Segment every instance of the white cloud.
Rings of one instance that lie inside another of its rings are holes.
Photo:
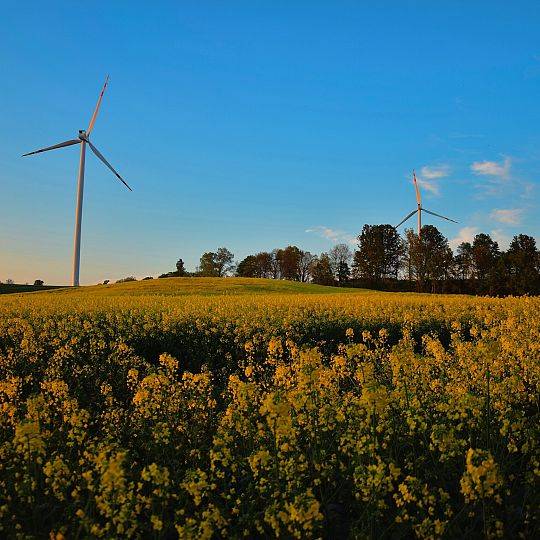
[[[440,165],[438,166],[422,166],[420,173],[422,178],[427,179],[436,179],[445,177],[449,175],[450,171],[450,167],[447,165]]]
[[[504,250],[508,248],[510,243],[511,239],[502,229],[493,229],[490,234],[494,240],[498,243],[499,247],[500,248]]]
[[[358,239],[342,231],[333,229],[325,226],[319,225],[305,230],[306,233],[313,233],[334,243],[347,243],[352,245],[356,245]]]
[[[445,164],[432,166],[427,165],[422,167],[417,178],[418,183],[421,188],[437,196],[440,194],[440,187],[438,181],[443,178],[449,175],[450,171],[450,167]]]
[[[505,224],[516,225],[521,222],[521,217],[523,213],[523,209],[516,208],[514,209],[495,209],[490,213],[490,217],[495,220]]]
[[[340,234],[340,232],[325,226],[317,226],[306,230],[305,232],[311,233],[315,233],[322,237],[336,242]]]
[[[431,193],[435,195],[439,195],[440,194],[440,190],[439,185],[435,182],[426,181],[419,177],[417,177],[417,181],[420,187]]]
[[[508,156],[502,162],[488,161],[476,162],[472,163],[471,168],[472,172],[477,175],[490,176],[499,178],[504,179],[508,179],[510,171],[511,165],[511,160]]]
[[[477,227],[462,227],[455,238],[449,240],[449,245],[454,251],[461,243],[466,242],[472,242],[476,234],[478,234],[479,230]]]

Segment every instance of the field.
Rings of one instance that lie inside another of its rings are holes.
[[[219,538],[223,537],[368,538],[538,538],[539,478],[540,298],[501,299],[390,293],[340,289],[265,280],[172,278],[5,296],[0,299],[0,536],[8,538]]]
[[[0,295],[5,294],[23,293],[30,292],[49,290],[60,288],[56,286],[40,285],[16,284],[8,284],[0,283]]]
[[[281,280],[271,280],[251,278],[228,278],[224,279],[206,278],[167,278],[141,281],[131,281],[122,283],[90,286],[77,289],[67,288],[56,290],[55,293],[71,296],[76,295],[91,296],[152,296],[156,295],[171,296],[200,296],[228,295],[277,294],[335,294],[343,292],[371,292],[365,290],[349,288],[339,288]]]

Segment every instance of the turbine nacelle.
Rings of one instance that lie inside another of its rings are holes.
[[[396,229],[413,216],[413,215],[418,214],[418,229],[417,233],[420,238],[421,232],[421,217],[422,211],[432,215],[454,223],[459,223],[452,219],[442,215],[436,213],[426,209],[422,205],[421,196],[415,173],[413,170],[413,182],[415,189],[417,204],[417,209],[411,212],[397,225],[396,224]]]
[[[86,141],[88,140],[88,136],[87,135],[86,130],[79,130],[78,138],[82,141]]]

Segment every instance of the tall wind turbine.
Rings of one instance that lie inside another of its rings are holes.
[[[426,212],[429,214],[442,218],[442,219],[456,223],[459,223],[454,220],[431,211],[423,208],[421,201],[421,197],[420,192],[415,173],[413,170],[413,181],[415,189],[416,194],[417,208],[406,216],[396,227],[397,228],[400,226],[415,214],[417,214],[417,233],[419,238],[421,236],[422,220],[422,211]]]
[[[73,145],[80,144],[80,155],[75,220],[73,263],[73,267],[72,282],[73,286],[79,286],[80,252],[81,236],[82,209],[83,199],[86,145],[88,145],[92,151],[113,173],[131,192],[131,188],[105,158],[89,139],[90,135],[95,124],[105,90],[108,84],[109,76],[107,76],[96,105],[87,130],[79,130],[78,138],[62,142],[55,145],[40,149],[23,155],[22,157]]]

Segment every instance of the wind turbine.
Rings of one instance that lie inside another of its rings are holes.
[[[79,286],[80,253],[82,210],[84,183],[85,160],[86,146],[87,144],[92,151],[113,173],[131,192],[131,188],[105,158],[89,139],[90,135],[95,124],[105,90],[108,83],[109,77],[108,74],[100,94],[94,111],[89,124],[87,130],[79,130],[78,138],[62,142],[55,145],[40,149],[23,155],[23,157],[43,152],[73,145],[80,144],[80,155],[77,194],[75,220],[73,267],[72,282],[73,286]]]
[[[413,170],[413,181],[415,189],[416,194],[417,208],[406,216],[396,227],[396,229],[400,226],[415,214],[417,214],[417,231],[419,239],[421,235],[422,221],[422,211],[426,212],[430,214],[451,222],[458,223],[458,222],[454,220],[431,211],[423,208],[421,201],[421,197],[420,192],[415,173]]]

